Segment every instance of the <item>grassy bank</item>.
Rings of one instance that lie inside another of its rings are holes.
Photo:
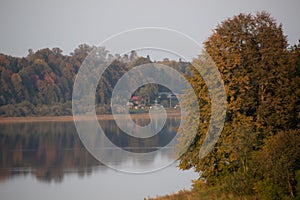
[[[215,187],[211,188],[203,188],[196,190],[198,191],[190,190],[192,191],[182,190],[173,194],[163,196],[151,197],[146,200],[229,200],[227,199],[234,200],[238,200],[242,199],[247,200],[254,200],[259,198],[255,196],[249,197],[238,197],[233,195],[229,193],[225,193],[222,189]]]

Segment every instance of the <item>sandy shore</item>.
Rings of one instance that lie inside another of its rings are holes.
[[[31,117],[27,116],[29,117],[0,117],[0,123],[15,123],[34,122],[52,122],[50,121],[56,122],[60,121],[63,122],[74,121],[74,120],[73,116],[45,116],[35,117]],[[134,119],[143,118],[149,118],[149,114],[147,113],[142,113],[138,114],[133,114],[130,116]],[[111,120],[113,119],[113,115],[109,114],[104,114],[106,115],[97,115],[97,119],[100,120]],[[170,117],[178,117],[180,116],[180,112],[175,112],[167,112],[169,118]]]

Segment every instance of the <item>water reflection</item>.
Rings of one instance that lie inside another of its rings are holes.
[[[89,154],[82,144],[76,132],[73,122],[38,122],[34,123],[14,123],[0,124],[0,182],[15,176],[23,176],[29,174],[35,176],[38,180],[46,182],[56,181],[61,182],[64,176],[68,173],[78,174],[78,176],[84,176],[90,174],[96,170],[106,170],[107,168]],[[134,138],[125,136],[116,126],[114,122],[109,120],[101,121],[101,126],[104,130],[112,142],[130,151],[143,152],[155,149],[163,146],[174,137],[176,133],[175,129],[181,121],[179,119],[173,118],[168,120],[163,130],[163,134],[153,138],[146,143],[141,140]],[[154,156],[152,160],[145,160],[142,164],[146,165],[150,162],[154,162]],[[137,123],[147,123],[145,120],[139,119]],[[119,162],[127,162],[126,158],[120,158]],[[101,135],[97,140],[101,147]],[[106,155],[118,159],[118,155]],[[173,156],[167,154],[163,156]]]
[[[21,175],[25,175],[29,173],[35,175],[37,179],[44,181],[49,181],[53,180],[57,181],[61,181],[65,173],[78,173],[78,175],[82,175],[90,173],[93,167],[100,165],[100,163],[89,154],[84,148],[75,131],[75,126],[70,122],[45,122],[41,123],[29,123],[1,124],[0,127],[0,179],[4,180],[12,176]]]
[[[117,128],[116,129],[117,125],[115,121],[110,121],[110,123],[104,122],[99,122],[104,131],[107,138],[115,145],[122,148],[124,150],[129,152],[140,153],[146,153],[153,152],[159,149],[168,145],[176,135],[176,127],[179,126],[179,120],[175,118],[169,118],[166,122],[164,126],[162,127],[161,131],[154,135],[150,137],[144,138],[138,137],[143,134],[146,135],[151,135],[148,133],[143,133],[137,132],[137,126],[146,126],[148,123],[148,119],[136,119],[132,121],[136,122],[130,127],[126,127],[126,129],[131,130],[131,135],[124,132],[121,129]],[[128,124],[126,119],[124,119],[119,122],[122,127],[124,127]],[[154,127],[150,127],[149,132],[154,132],[156,128]],[[154,120],[153,126],[155,126],[155,118]]]

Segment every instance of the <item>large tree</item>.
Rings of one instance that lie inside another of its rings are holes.
[[[298,105],[299,99],[295,92],[298,86],[297,77],[295,73],[295,65],[291,63],[286,36],[283,35],[282,26],[277,24],[268,13],[262,12],[255,15],[249,14],[240,14],[219,24],[213,33],[204,44],[205,51],[210,55],[218,68],[224,83],[227,96],[227,115],[225,125],[220,138],[212,151],[204,159],[199,159],[199,150],[206,132],[210,115],[210,101],[207,94],[207,89],[203,80],[196,71],[190,81],[199,97],[201,117],[199,131],[187,152],[180,158],[180,168],[185,169],[194,167],[210,185],[221,184],[225,177],[230,177],[237,174],[245,180],[253,173],[250,165],[253,151],[258,151],[264,143],[264,138],[274,135],[281,131],[296,129],[298,125]],[[240,180],[238,189],[251,193],[252,187],[247,180],[244,184]],[[201,55],[199,58],[194,60],[194,65],[201,63]]]

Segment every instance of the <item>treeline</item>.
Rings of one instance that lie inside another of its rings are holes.
[[[45,115],[72,115],[72,109],[71,105],[73,85],[76,75],[83,61],[92,50],[99,52],[103,58],[102,62],[111,63],[103,75],[98,85],[96,93],[96,112],[101,114],[110,112],[110,97],[115,84],[124,73],[133,67],[139,65],[152,62],[149,57],[139,57],[135,51],[131,51],[129,55],[126,54],[121,57],[119,54],[111,55],[105,48],[90,46],[86,44],[81,44],[69,55],[64,55],[61,49],[57,48],[50,49],[46,48],[34,52],[30,48],[28,55],[22,58],[13,57],[8,55],[0,54],[0,115],[5,116],[25,116],[34,115],[38,116]],[[162,87],[153,85],[144,87],[142,94],[148,95],[147,98],[153,100],[155,96]],[[170,61],[166,59],[160,62],[169,65],[180,71],[186,71],[188,63],[184,62]]]
[[[300,122],[300,43],[293,46],[288,45],[286,36],[283,35],[282,25],[277,25],[275,20],[268,13],[262,12],[255,15],[249,14],[240,14],[220,23],[204,44],[205,50],[213,59],[221,74],[225,87],[227,98],[227,110],[226,119],[222,133],[217,143],[212,150],[206,157],[199,159],[199,151],[208,130],[211,113],[211,102],[208,95],[208,90],[200,74],[194,71],[194,76],[189,79],[197,94],[200,103],[199,107],[201,115],[198,133],[189,148],[180,160],[180,168],[185,169],[194,168],[199,174],[200,178],[194,182],[194,188],[192,193],[186,193],[186,199],[300,199],[300,132],[299,128]],[[204,60],[201,54],[198,59],[193,60],[195,65],[202,65]],[[186,141],[183,136],[181,139],[184,145]],[[174,200],[179,196],[174,195]],[[173,199],[168,197],[161,199]]]

